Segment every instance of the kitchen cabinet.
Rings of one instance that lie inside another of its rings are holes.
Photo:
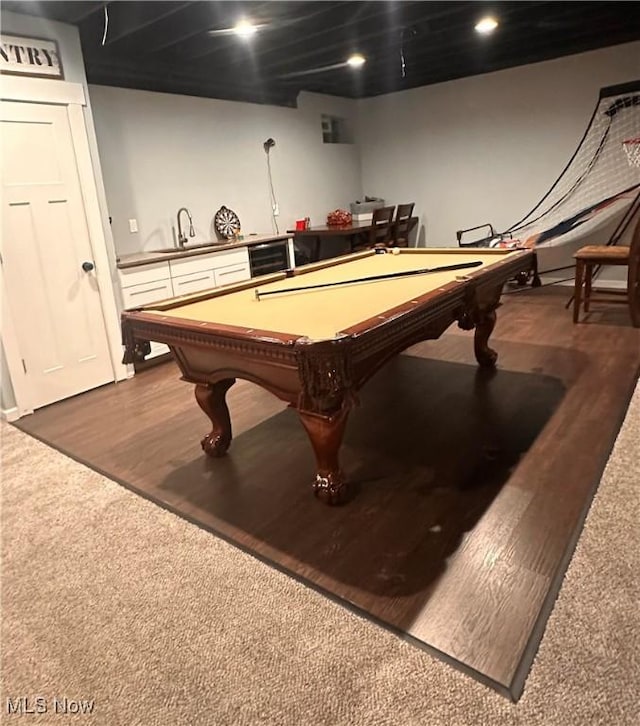
[[[170,260],[169,264],[173,287],[174,295],[179,295],[201,291],[226,284],[229,284],[246,280],[250,278],[249,256],[246,247],[229,250],[209,253],[200,255]]]
[[[172,278],[198,272],[202,272],[208,270],[214,270],[232,265],[246,265],[246,269],[247,279],[249,279],[249,258],[246,246],[229,250],[212,252],[170,260],[169,265]]]
[[[216,286],[214,270],[205,270],[200,272],[194,272],[190,274],[178,276],[172,278],[173,294],[177,296],[201,291],[212,288]]]
[[[131,267],[119,268],[118,272],[121,286],[124,289],[137,285],[162,280],[170,280],[171,275],[168,261],[155,261],[147,264]]]
[[[148,304],[162,300],[173,296],[173,288],[171,280],[167,279],[136,284],[129,287],[123,288],[123,298],[125,308],[130,308]]]
[[[134,266],[120,267],[118,271],[125,309],[160,301],[167,298],[194,293],[220,286],[239,282],[250,279],[249,255],[246,247],[187,256],[166,261],[156,259],[147,263],[139,263]],[[169,352],[167,345],[151,342],[150,358]]]
[[[148,265],[119,269],[119,276],[122,292],[124,307],[129,308],[152,303],[173,296],[173,289],[168,262],[153,262]],[[155,357],[169,352],[169,348],[163,344],[152,342],[149,358]]]
[[[248,280],[250,277],[248,263],[244,263],[217,268],[215,271],[215,283],[216,287]]]

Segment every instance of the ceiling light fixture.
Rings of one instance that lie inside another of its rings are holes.
[[[355,68],[362,67],[366,62],[366,58],[360,54],[354,54],[345,61],[325,66],[311,68],[306,70],[296,71],[285,74],[279,76],[280,79],[287,79],[304,76],[318,74],[343,69],[348,66]]]
[[[269,23],[265,22],[261,23],[255,23],[246,19],[241,19],[235,26],[226,28],[211,29],[206,31],[209,36],[220,36],[235,35],[246,38],[253,36],[258,30],[268,27]]]
[[[253,25],[249,20],[243,19],[238,21],[234,27],[233,30],[235,34],[241,37],[250,37],[257,32],[257,26]]]
[[[359,68],[363,66],[366,62],[366,58],[362,55],[357,53],[350,56],[347,61],[348,65],[354,68]]]
[[[483,18],[475,25],[475,29],[478,33],[483,34],[489,34],[495,30],[498,26],[498,21],[494,18],[489,16]]]

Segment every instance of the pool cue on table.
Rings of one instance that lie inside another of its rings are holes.
[[[390,273],[360,278],[305,286],[260,292],[257,288],[255,291],[255,296],[258,301],[261,297],[292,292],[297,292],[364,282],[372,282],[422,274],[474,268],[482,264],[481,260],[476,261],[447,265],[431,268],[425,268],[394,273]]]

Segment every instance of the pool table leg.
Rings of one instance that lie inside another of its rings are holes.
[[[348,408],[344,407],[332,414],[326,415],[298,409],[299,416],[311,442],[316,457],[317,469],[316,479],[313,485],[315,495],[327,504],[338,504],[346,499],[347,485],[339,464],[339,452],[347,422],[348,414]]]
[[[478,312],[476,316],[474,342],[474,351],[478,364],[483,367],[491,367],[495,366],[497,359],[497,352],[488,346],[488,341],[496,323],[496,313],[495,308],[492,309]]]
[[[229,411],[225,398],[227,390],[235,383],[235,379],[229,378],[210,384],[195,384],[195,397],[200,407],[212,422],[212,431],[203,438],[201,442],[202,449],[210,456],[215,457],[223,456],[229,448],[232,438],[232,431]]]

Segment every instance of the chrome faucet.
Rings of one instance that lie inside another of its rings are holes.
[[[182,232],[181,221],[181,213],[184,212],[186,213],[189,221],[189,237],[193,238],[195,235],[191,213],[189,211],[186,207],[183,207],[178,210],[177,217],[178,247],[182,248],[186,245],[187,241],[187,236]]]

